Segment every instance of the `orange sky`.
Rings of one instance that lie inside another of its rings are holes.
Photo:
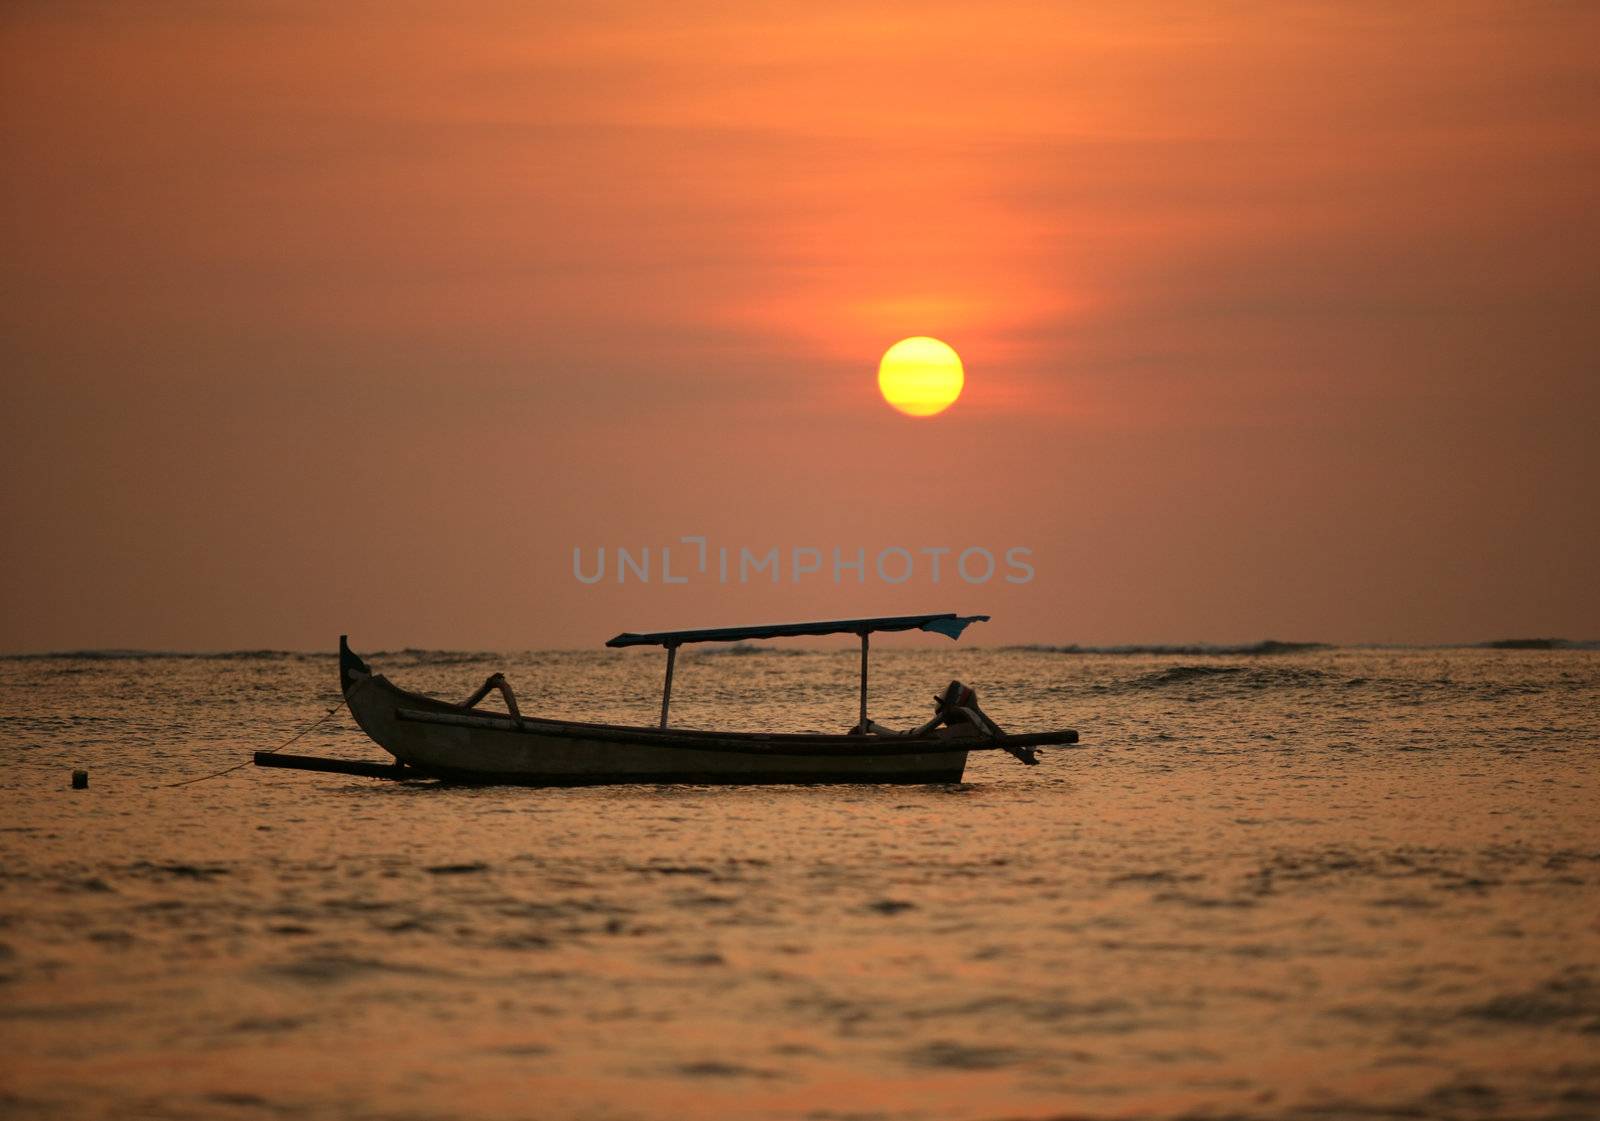
[[[10,3],[0,13],[4,274],[0,454],[6,485],[0,649],[326,647],[347,630],[364,646],[592,646],[619,630],[930,610],[991,611],[984,642],[1456,641],[1520,635],[1600,636],[1596,267],[1600,8],[1574,4],[660,5],[198,4]],[[737,548],[1030,547],[1031,583],[796,583],[578,584],[571,549],[669,544],[689,533]],[[967,390],[952,411],[928,421],[901,417],[876,396],[876,359],[888,344],[915,333],[946,339],[967,361]]]

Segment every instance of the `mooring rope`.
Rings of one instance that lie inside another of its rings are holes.
[[[274,754],[291,745],[324,723],[346,705],[346,699],[342,699],[310,725],[274,748],[255,754]],[[254,754],[251,759],[213,773],[164,785],[168,788],[179,787],[219,777],[251,765],[254,761]],[[352,694],[365,684],[365,678],[357,681],[351,690]]]

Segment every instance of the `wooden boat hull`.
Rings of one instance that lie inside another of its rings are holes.
[[[462,782],[562,786],[638,783],[722,784],[909,783],[952,783],[962,781],[968,750],[958,735],[919,739],[851,735],[831,736],[718,732],[614,726],[535,718],[515,719],[502,713],[459,706],[397,688],[381,675],[373,674],[341,643],[341,676],[348,707],[363,730],[402,764],[422,775]]]

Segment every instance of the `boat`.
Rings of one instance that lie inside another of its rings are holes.
[[[874,633],[918,630],[957,638],[967,626],[989,617],[936,614],[616,635],[607,647],[659,646],[667,652],[660,718],[656,726],[629,726],[556,719],[522,712],[505,675],[496,672],[460,704],[401,689],[373,669],[340,637],[340,681],[347,707],[366,734],[395,758],[395,766],[306,767],[394,777],[429,777],[460,782],[559,786],[635,783],[746,784],[890,783],[959,783],[970,751],[1005,750],[1025,764],[1036,764],[1039,746],[1076,744],[1079,736],[1072,730],[1024,734],[1005,733],[978,706],[975,691],[955,681],[935,696],[934,717],[920,728],[899,732],[873,723],[867,716],[869,636]],[[859,635],[861,652],[859,721],[841,734],[724,731],[680,728],[669,724],[674,665],[681,645],[840,634]],[[493,692],[504,698],[506,712],[477,707]],[[261,765],[302,766],[290,757],[258,758]]]

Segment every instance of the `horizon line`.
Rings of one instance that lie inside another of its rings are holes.
[[[1585,651],[1600,650],[1600,639],[1568,639],[1554,636],[1501,638],[1475,641],[1429,642],[1327,642],[1266,639],[1244,643],[1182,642],[1080,643],[1037,642],[996,644],[963,643],[960,650],[1100,655],[1170,654],[1231,655],[1305,653],[1340,650],[1448,650]],[[244,647],[227,649],[116,647],[79,647],[71,649],[0,651],[0,660],[95,658],[148,658],[337,657],[337,649],[301,649],[266,647]],[[370,651],[373,656],[407,654],[494,655],[537,653],[601,653],[607,650],[603,644],[591,647],[560,646],[505,648],[416,647],[382,648]],[[810,645],[767,646],[751,641],[705,644],[700,654],[733,648],[801,652],[835,652],[835,647]]]

